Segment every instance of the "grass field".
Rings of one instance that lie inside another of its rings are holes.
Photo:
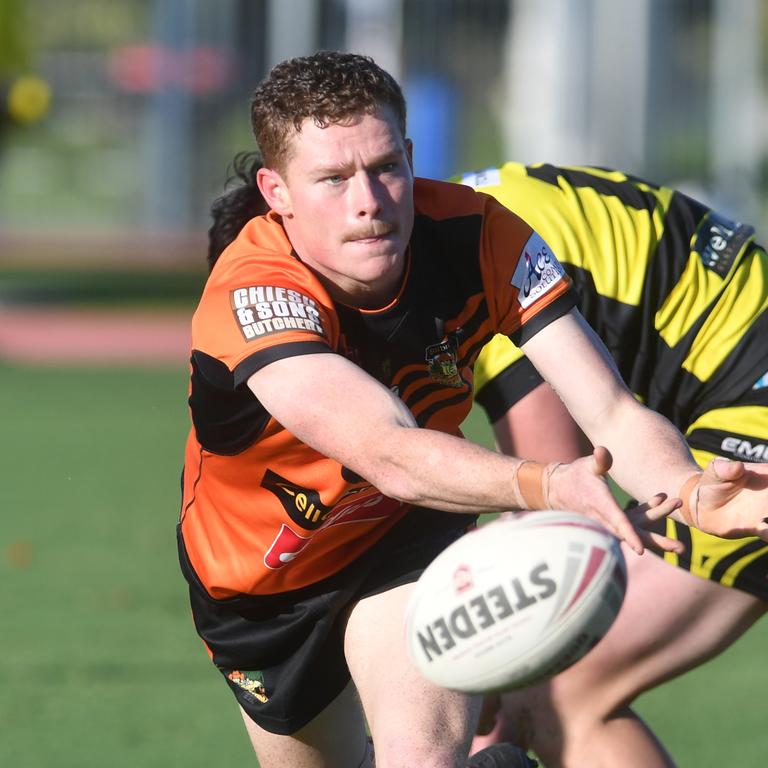
[[[255,765],[232,698],[210,663],[193,630],[175,557],[174,527],[178,509],[178,480],[187,421],[185,401],[186,371],[177,369],[47,369],[0,365],[4,450],[2,478],[3,522],[0,534],[3,624],[0,633],[0,766],[82,768],[107,765],[117,768],[155,768]],[[645,697],[639,706],[685,767],[764,766],[768,743],[762,698],[768,676],[761,658],[768,641],[768,626],[759,626],[717,661]],[[482,417],[474,413],[468,431],[482,439],[488,439]]]

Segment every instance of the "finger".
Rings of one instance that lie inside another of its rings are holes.
[[[625,512],[628,514],[651,510],[664,503],[668,498],[666,493],[661,492],[649,498],[647,502],[639,502],[633,499],[625,508]]]
[[[638,533],[643,543],[647,548],[660,553],[669,552],[681,554],[685,551],[685,545],[681,542],[675,539],[651,531],[647,531],[640,529]]]
[[[744,463],[745,469],[752,473],[760,475],[768,475],[768,463]]]
[[[621,508],[611,498],[612,504],[600,515],[602,523],[618,538],[624,541],[638,554],[642,554],[643,550],[643,544],[641,539],[630,520]]]
[[[719,482],[731,482],[737,480],[744,474],[745,470],[744,464],[739,461],[731,461],[722,457],[716,457],[710,463],[707,469],[710,470],[712,476]]]
[[[682,500],[676,497],[666,498],[664,494],[659,494],[643,504],[628,509],[627,514],[635,527],[641,527],[650,525],[668,516],[675,510],[682,506]]]
[[[612,456],[608,449],[602,446],[596,446],[593,451],[592,457],[593,459],[593,472],[597,475],[601,476],[607,474],[612,465]]]

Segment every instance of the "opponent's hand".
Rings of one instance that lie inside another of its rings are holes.
[[[674,497],[669,498],[663,493],[659,493],[644,503],[631,505],[625,511],[641,540],[645,546],[656,551],[682,553],[685,549],[684,543],[647,529],[656,522],[668,516],[683,505],[681,499]]]
[[[612,456],[605,447],[599,446],[594,448],[592,455],[578,459],[570,463],[557,466],[550,476],[548,492],[549,506],[579,512],[599,522],[618,538],[624,541],[638,554],[642,554],[644,547],[641,537],[629,518],[621,508],[614,497],[606,480],[606,476],[612,464]]]
[[[757,536],[768,542],[768,464],[745,463],[716,457],[709,464],[686,500],[690,514],[690,524],[708,533],[725,538],[737,538],[747,536]]]

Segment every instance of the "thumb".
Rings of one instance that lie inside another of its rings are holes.
[[[702,479],[702,483],[711,482],[731,482],[737,480],[744,475],[745,471],[744,463],[738,461],[730,461],[724,458],[719,457],[714,459],[709,463]]]
[[[596,475],[601,476],[607,474],[611,467],[613,459],[609,450],[603,446],[596,446],[593,451],[592,457],[593,459],[593,471]]]

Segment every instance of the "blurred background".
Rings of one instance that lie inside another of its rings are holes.
[[[765,217],[768,69],[764,53],[768,15],[765,0],[109,0],[0,0],[0,77],[3,109],[0,157],[0,223],[5,237],[64,238],[104,235],[120,240],[160,234],[185,236],[205,229],[210,198],[221,190],[232,153],[253,146],[247,117],[250,92],[271,65],[287,57],[327,47],[368,53],[403,82],[409,101],[409,130],[415,140],[417,173],[441,177],[510,159],[613,166],[660,181],[692,186],[735,215],[758,223]],[[163,248],[153,258],[171,258]]]
[[[209,204],[225,187],[233,154],[253,147],[248,118],[249,94],[268,69],[281,59],[326,48],[368,53],[398,78],[406,91],[417,174],[442,177],[511,160],[612,166],[655,181],[680,186],[736,219],[755,224],[764,243],[767,205],[768,0],[65,0],[0,0],[0,397],[3,426],[0,631],[0,764],[19,766],[193,766],[254,764],[234,703],[194,635],[173,547],[186,416],[187,326],[204,278]],[[641,708],[685,766],[763,766],[768,745],[761,704],[768,674],[758,662],[768,636],[760,626],[723,657],[641,700]],[[487,426],[476,417],[472,434],[488,442]]]

